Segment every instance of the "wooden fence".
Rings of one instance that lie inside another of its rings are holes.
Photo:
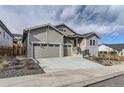
[[[13,48],[10,48],[0,47],[0,55],[5,56],[19,56],[23,55],[23,47],[16,44],[13,44]]]

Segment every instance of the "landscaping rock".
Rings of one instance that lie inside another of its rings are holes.
[[[22,60],[19,60],[12,57],[13,58],[10,57],[6,60],[6,57],[2,57],[0,56],[1,59],[0,60],[5,60],[5,61],[1,61],[0,64],[0,78],[5,78],[12,77],[21,76],[35,74],[40,74],[44,73],[43,69],[31,59],[26,59],[26,58]]]

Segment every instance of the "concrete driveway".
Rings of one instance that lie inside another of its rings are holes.
[[[72,56],[70,57],[64,57],[50,58],[45,58],[37,59],[40,63],[40,65],[46,73],[53,72],[63,71],[70,70],[82,69],[86,69],[87,67],[87,69],[92,68],[100,68],[104,67],[104,66],[91,61],[83,58],[82,57]]]

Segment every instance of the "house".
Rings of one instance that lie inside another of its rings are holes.
[[[13,46],[14,50],[13,51],[13,55],[18,56],[23,55],[23,48],[22,39],[22,35],[20,34],[13,34],[14,38],[13,42]]]
[[[19,34],[13,34],[14,38],[13,42],[22,46],[22,39],[23,35]]]
[[[0,47],[11,48],[12,48],[13,44],[13,40],[14,36],[13,35],[3,23],[0,19]]]
[[[94,32],[83,34],[79,34],[77,33],[73,30],[64,24],[62,24],[54,26],[50,24],[43,24],[45,25],[36,26],[24,29],[23,34],[23,38],[22,40],[24,47],[25,50],[24,51],[26,55],[35,58],[53,57],[67,56],[76,55],[74,54],[79,54],[83,53],[83,55],[98,56],[98,46],[99,36],[95,33]]]
[[[3,51],[3,49],[9,49],[7,50],[12,49],[13,45],[13,41],[14,37],[13,35],[3,23],[0,19],[0,54],[4,54]],[[7,52],[7,51],[6,50],[6,52]]]
[[[124,55],[124,44],[101,44],[101,46],[100,44],[98,48],[99,52],[100,53],[108,53],[114,51],[119,55]]]

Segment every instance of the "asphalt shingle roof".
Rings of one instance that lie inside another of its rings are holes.
[[[122,51],[120,50],[124,49],[124,44],[104,44],[112,48],[117,50],[118,51]]]

